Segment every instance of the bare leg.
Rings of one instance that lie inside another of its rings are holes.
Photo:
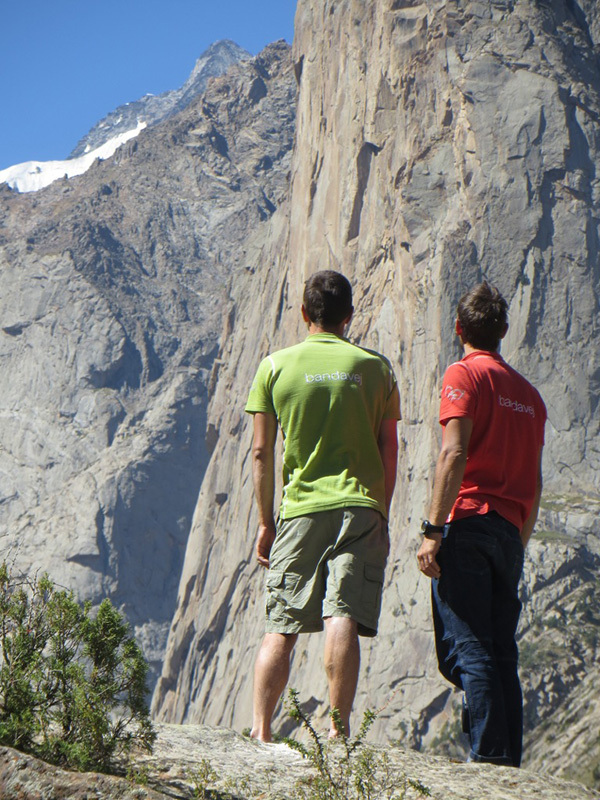
[[[253,727],[251,733],[252,737],[264,742],[271,742],[271,720],[278,701],[288,681],[289,673],[290,655],[298,637],[298,634],[267,633],[264,638],[255,663],[253,700],[254,704]]]
[[[326,637],[324,659],[329,686],[330,706],[338,709],[346,737],[350,735],[350,716],[357,686],[360,664],[360,648],[358,639],[357,624],[354,620],[342,617],[330,617],[325,619]],[[339,734],[332,721],[329,736],[333,738]]]

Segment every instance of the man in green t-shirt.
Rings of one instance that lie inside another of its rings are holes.
[[[382,355],[353,345],[342,336],[353,314],[351,286],[345,277],[333,270],[315,273],[305,284],[302,313],[310,334],[304,342],[267,356],[259,366],[245,410],[254,416],[253,476],[259,519],[256,553],[258,562],[267,568],[266,633],[255,664],[253,738],[271,742],[271,718],[288,679],[291,653],[299,634],[326,629],[325,659],[331,707],[338,709],[344,734],[349,735],[349,721],[357,684],[360,660],[359,635],[376,636],[384,573],[389,547],[387,520],[396,477],[397,457],[397,421],[400,417],[398,388],[391,365]],[[274,453],[278,424],[284,437],[283,493],[277,526],[274,517]],[[339,733],[332,721],[331,737]]]

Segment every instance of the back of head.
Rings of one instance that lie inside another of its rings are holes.
[[[340,273],[330,270],[326,270],[315,273],[306,281],[303,302],[307,315],[312,322],[324,328],[339,326],[352,312],[352,290],[349,281]]]
[[[459,301],[457,311],[457,317],[461,327],[463,340],[476,349],[491,351],[497,351],[501,340],[505,333],[507,324],[507,313],[508,305],[498,290],[485,281],[465,294]]]

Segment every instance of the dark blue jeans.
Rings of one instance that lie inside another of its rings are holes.
[[[437,654],[441,674],[465,692],[471,749],[470,760],[520,766],[522,743],[522,696],[517,667],[518,651],[515,638],[521,606],[518,594],[518,587],[523,565],[523,549],[518,529],[495,512],[457,520],[448,524],[438,556],[442,577],[432,581],[432,602]]]

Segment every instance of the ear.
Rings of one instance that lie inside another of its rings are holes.
[[[456,335],[462,338],[462,327],[458,318],[457,318],[455,322],[455,329]]]
[[[348,316],[343,322],[344,327],[350,324],[351,321],[353,317],[354,312],[354,308],[352,306],[352,308],[349,315]]]
[[[301,310],[302,316],[305,323],[309,324],[310,323],[310,319],[308,315],[305,307],[302,303]]]

